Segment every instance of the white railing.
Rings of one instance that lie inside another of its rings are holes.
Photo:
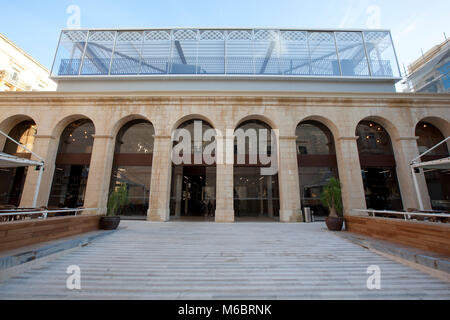
[[[411,220],[413,216],[422,217],[429,217],[446,218],[450,218],[450,214],[438,213],[432,213],[410,212],[404,212],[383,210],[374,210],[368,209],[364,210],[358,209],[354,209],[351,211],[361,213],[367,213],[369,217],[370,217],[372,213],[372,217],[376,217],[376,214],[388,214],[402,216],[404,220]]]
[[[76,209],[71,209],[51,210],[29,211],[23,210],[25,211],[13,211],[17,209],[12,209],[10,210],[6,209],[0,210],[0,217],[9,216],[28,216],[42,214],[42,216],[38,218],[43,219],[47,219],[49,213],[57,213],[55,214],[64,213],[74,213],[74,217],[75,215],[76,217],[79,212],[92,211],[97,211],[100,209],[96,208],[80,208]]]

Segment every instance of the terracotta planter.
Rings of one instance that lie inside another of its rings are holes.
[[[121,219],[120,216],[105,216],[100,219],[100,228],[104,230],[114,230],[118,228]]]
[[[340,217],[329,217],[325,219],[327,227],[331,231],[341,231],[343,227],[343,225],[344,219]]]

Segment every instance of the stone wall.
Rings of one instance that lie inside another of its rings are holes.
[[[209,92],[201,93],[173,92],[81,93],[34,93],[0,93],[0,130],[7,132],[21,121],[31,119],[36,123],[38,132],[33,151],[47,160],[38,200],[38,206],[47,204],[53,177],[54,165],[60,136],[65,127],[73,121],[83,118],[91,119],[95,127],[95,138],[86,195],[85,207],[97,207],[104,211],[106,206],[113,158],[115,137],[122,125],[133,119],[146,119],[153,124],[155,131],[155,145],[148,217],[154,221],[168,221],[171,171],[170,154],[172,131],[181,123],[190,119],[205,119],[215,128],[225,133],[227,129],[233,130],[245,120],[254,119],[262,120],[279,131],[279,148],[280,221],[291,222],[300,220],[300,197],[295,145],[295,133],[298,123],[307,120],[316,120],[327,126],[333,134],[335,141],[339,173],[343,186],[343,200],[346,214],[350,215],[352,209],[365,209],[365,200],[355,132],[359,121],[372,120],[385,127],[391,138],[397,163],[397,172],[404,208],[418,207],[408,163],[418,154],[415,133],[417,122],[425,120],[435,125],[447,137],[450,132],[450,95],[442,95],[371,93],[319,93],[247,92],[243,93]],[[217,208],[216,221],[225,222],[234,221],[232,179],[225,178],[234,172],[228,165],[220,165],[217,170]],[[37,171],[29,170],[26,180],[21,206],[30,207],[37,179]],[[424,179],[419,179],[421,189],[426,193],[427,188]],[[0,139],[0,149],[5,141]]]

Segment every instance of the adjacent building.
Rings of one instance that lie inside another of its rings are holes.
[[[450,93],[450,42],[447,40],[442,43],[432,48],[421,57],[408,66],[408,75],[406,79],[406,92],[417,92],[440,93]]]
[[[127,186],[130,201],[121,214],[125,216],[137,216],[153,221],[167,221],[180,218],[213,217],[218,222],[232,222],[247,218],[294,222],[303,220],[303,209],[310,207],[318,217],[328,213],[319,200],[323,187],[331,177],[338,177],[342,183],[345,214],[354,214],[356,209],[366,208],[400,210],[419,208],[409,164],[422,150],[430,148],[450,135],[450,94],[395,93],[395,83],[401,79],[392,38],[388,30],[178,29],[117,30],[62,30],[51,78],[59,84],[56,92],[0,93],[0,129],[17,139],[33,138],[33,151],[47,160],[38,199],[39,206],[99,208],[104,213],[110,193],[123,184]],[[2,178],[1,202],[24,207],[29,207],[39,173],[31,170],[24,173],[7,173]],[[428,209],[450,209],[449,173],[429,173],[417,172],[422,199]],[[173,152],[181,142],[176,136],[177,128],[191,134],[192,153],[180,163],[172,161]],[[272,132],[266,139],[256,136],[257,151],[246,143],[242,154],[236,137],[240,128],[244,131]],[[213,162],[201,156],[210,146],[212,140],[226,147],[225,158],[216,150]],[[424,160],[448,157],[448,146],[442,146]],[[250,160],[262,150],[271,158],[271,162]],[[275,163],[277,170],[271,174],[263,174],[263,169]],[[5,143],[0,145],[4,152],[18,153]]]
[[[50,73],[47,69],[7,38],[7,37],[0,33],[0,91],[52,91],[56,90],[56,83],[49,78]]]

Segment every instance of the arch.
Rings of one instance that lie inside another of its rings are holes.
[[[398,128],[389,120],[383,117],[375,115],[371,116],[369,116],[362,119],[358,122],[354,128],[353,132],[356,132],[358,127],[361,122],[366,121],[372,121],[377,123],[383,127],[387,132],[388,133],[391,140],[391,143],[400,137],[400,134]]]
[[[200,114],[189,114],[178,119],[174,124],[171,129],[171,132],[173,132],[186,122],[190,121],[191,120],[200,120],[204,121],[210,125],[213,129],[216,129],[216,127],[214,123],[210,118]]]
[[[450,210],[450,206],[448,202],[450,198],[450,185],[448,177],[448,173],[443,170],[424,170],[422,171],[428,191],[431,207],[434,210],[442,210],[446,211]],[[418,122],[415,128],[415,133],[418,138],[417,145],[421,154],[429,150],[445,139],[445,137],[441,130],[436,125],[443,119],[431,118],[424,118],[424,120]],[[441,159],[449,156],[449,144],[444,143],[429,152],[421,158],[421,161],[431,161]]]
[[[334,138],[334,143],[336,143],[336,139],[340,137],[340,132],[337,125],[331,120],[322,116],[316,115],[312,115],[306,117],[299,121],[294,129],[294,136],[298,126],[307,121],[315,121],[320,123],[328,128],[332,134]]]
[[[199,152],[199,150],[205,150],[205,145],[202,134],[201,141],[195,141],[196,136],[191,133],[191,149],[187,152],[188,158],[191,157],[191,162],[185,162],[184,156],[180,163],[176,162],[172,162],[172,167],[169,210],[171,218],[181,218],[204,217],[206,220],[215,216],[216,198],[216,182],[217,170],[216,163],[212,164],[205,159],[203,152]],[[172,133],[179,129],[191,126],[188,130],[193,130],[192,123],[196,121],[202,121],[202,129],[211,128],[217,133],[214,123],[208,117],[197,114],[191,114],[178,119],[172,128]],[[175,149],[179,142],[172,140],[172,145]],[[202,155],[197,159],[199,153]],[[182,149],[183,153],[187,150]]]
[[[3,168],[0,174],[0,205],[19,206],[21,200],[25,182],[29,168],[25,167],[18,167],[16,168]],[[36,122],[30,117],[22,115],[16,115],[4,120],[2,123],[2,127],[5,131],[3,132],[16,141],[26,146],[29,150],[33,150],[34,140],[34,136],[36,132]],[[20,147],[12,141],[1,135],[0,138],[0,151],[23,158],[31,158],[29,151]]]
[[[64,118],[58,122],[57,126],[53,129],[53,133],[56,134],[57,147],[53,178],[48,203],[49,207],[79,207],[84,205],[88,178],[95,133],[95,125],[91,119],[82,115],[71,115]],[[92,127],[86,127],[82,129],[87,124]],[[64,140],[60,139],[65,136]],[[80,148],[81,146],[85,149]]]
[[[421,154],[427,151],[443,141],[446,137],[442,131],[437,127],[433,124],[427,121],[422,121],[416,124],[415,130],[415,134],[418,138],[417,143],[419,149],[419,153]],[[444,144],[439,146],[430,152],[424,157],[427,157],[433,155],[440,155],[443,157],[448,156],[448,146],[450,146],[450,143]]]
[[[400,191],[400,187],[397,175],[397,166],[391,134],[384,125],[390,126],[392,133],[395,129],[390,122],[386,120],[379,122],[380,118],[376,117],[368,117],[358,123],[354,133],[358,136],[357,145],[361,168],[361,172],[366,198],[366,204],[368,209],[385,210],[402,210],[403,206],[402,196]],[[358,131],[363,129],[359,126],[364,126],[364,136],[358,135]]]
[[[357,125],[355,135],[358,136],[357,145],[358,143],[358,149],[360,153],[394,155],[394,148],[393,144],[392,137],[387,129],[383,125],[376,121],[372,120],[363,120]],[[362,127],[367,127],[368,133],[366,133],[362,136],[358,134],[358,130]],[[367,141],[366,145],[363,145],[364,141]],[[361,149],[361,147],[364,147],[364,153]]]
[[[155,126],[151,120],[146,116],[138,114],[132,114],[121,118],[114,123],[110,130],[110,134],[112,137],[116,137],[116,136],[123,126],[130,122],[134,120],[143,120],[147,121],[152,125],[154,129],[156,135],[156,130]]]
[[[37,132],[37,128],[36,123],[32,120],[25,120],[18,123],[8,131],[5,133],[12,139],[27,147],[27,149],[32,151],[34,146],[35,136]],[[16,143],[11,140],[4,137],[6,141],[2,144],[2,148],[3,152],[13,154],[19,153],[22,154],[29,154],[30,157],[29,151],[23,148],[19,147]]]
[[[31,121],[35,123],[36,125],[36,121],[31,116],[23,114],[19,114],[11,116],[10,116],[1,121],[0,126],[0,130],[7,134],[18,124],[24,121]]]
[[[331,178],[339,178],[339,174],[337,162],[335,137],[332,131],[323,121],[318,121],[317,117],[308,117],[297,125],[296,136],[303,125],[305,131],[297,136],[296,144],[297,148],[298,175],[299,181],[299,194],[301,201],[302,208],[310,208],[312,213],[317,221],[325,219],[329,214],[329,209],[322,205],[320,199],[324,187]]]
[[[94,127],[94,132],[96,132],[97,127],[94,121],[89,117],[85,115],[81,114],[73,114],[64,117],[58,121],[56,125],[53,128],[51,132],[51,136],[55,137],[58,142],[61,135],[68,125],[78,120],[85,119],[90,120],[92,123]]]
[[[444,136],[444,138],[450,136],[450,122],[442,118],[433,116],[427,116],[429,117],[424,117],[417,121],[414,126],[414,132],[420,122],[426,122],[431,124],[437,128]]]
[[[270,127],[272,129],[278,129],[278,128],[274,121],[263,115],[257,114],[251,114],[253,115],[244,116],[246,117],[242,118],[238,121],[236,123],[234,126],[234,131],[239,128],[242,124],[248,121],[254,120],[258,120],[264,123]]]
[[[264,116],[256,115],[250,115],[241,119],[234,128],[235,136],[235,162],[233,170],[233,187],[234,209],[236,219],[245,218],[257,219],[280,220],[280,193],[278,173],[270,175],[263,174],[263,168],[272,166],[273,162],[273,156],[277,157],[278,151],[272,153],[273,147],[271,130],[276,130],[274,123]],[[245,134],[240,137],[245,139],[245,144],[242,140],[238,141],[238,137],[235,132],[248,124],[253,128],[255,124],[268,130],[267,151],[259,150],[260,146],[260,134]],[[258,156],[262,154],[269,156],[263,163]],[[268,164],[263,164],[266,160],[270,160]],[[253,141],[255,148],[250,148]]]
[[[153,157],[154,127],[152,123],[144,117],[137,115],[130,115],[119,120],[115,125],[118,129],[114,136],[114,152],[109,183],[109,196],[120,186],[126,186],[128,193],[128,203],[121,210],[120,215],[128,216],[134,219],[141,219],[146,217],[149,206],[150,185],[152,173]]]

